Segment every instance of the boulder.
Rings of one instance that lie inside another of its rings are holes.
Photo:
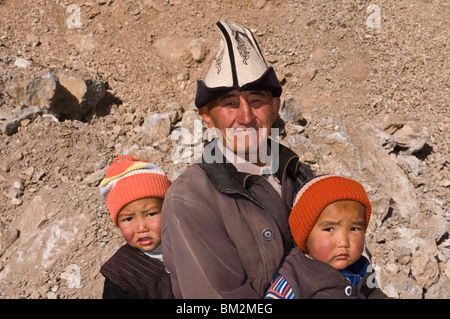
[[[292,121],[294,122],[298,122],[303,119],[302,118],[302,112],[300,104],[295,98],[291,97],[283,101],[280,112],[280,117],[286,122]]]
[[[410,155],[416,154],[422,150],[429,139],[430,135],[427,129],[416,122],[414,122],[405,125],[393,134],[397,142],[398,146],[400,150],[399,154]]]
[[[43,110],[48,110],[56,102],[56,98],[55,100],[58,84],[57,77],[53,75],[47,75],[42,77],[17,84],[10,87],[6,90],[9,95],[14,98],[22,105],[27,107],[36,106]]]
[[[142,138],[146,146],[151,146],[155,143],[160,142],[166,139],[170,135],[171,125],[171,121],[168,115],[162,114],[157,113],[147,117],[144,121],[142,128]]]
[[[18,101],[22,107],[39,107],[43,113],[49,113],[55,115],[59,120],[70,119],[82,119],[84,115],[88,114],[100,101],[104,97],[106,93],[107,86],[106,82],[88,79],[78,76],[74,76],[63,74],[57,76],[51,74],[13,85],[7,89],[7,93]],[[14,132],[14,129],[8,129],[8,132]]]
[[[37,106],[31,106],[21,109],[17,108],[13,110],[13,111],[7,119],[5,124],[2,127],[2,131],[7,135],[11,135],[17,132],[18,128],[25,122],[22,121],[28,120],[30,121],[34,119],[38,116],[42,115],[43,112],[41,108]]]
[[[4,253],[9,246],[19,237],[19,231],[10,226],[7,225],[1,221],[0,222],[0,257]]]

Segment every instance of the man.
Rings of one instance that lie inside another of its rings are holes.
[[[292,247],[292,240],[288,225],[288,218],[295,190],[312,176],[309,167],[299,162],[297,154],[268,138],[269,131],[277,116],[280,106],[281,86],[272,67],[268,67],[250,30],[235,24],[220,21],[216,24],[222,33],[222,40],[217,54],[204,80],[199,81],[195,103],[202,118],[208,127],[216,130],[219,137],[206,145],[201,161],[191,166],[177,179],[169,190],[163,205],[162,222],[162,237],[164,261],[171,275],[173,292],[176,298],[262,298],[266,289],[282,260]]]

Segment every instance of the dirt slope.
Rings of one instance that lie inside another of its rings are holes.
[[[415,121],[430,132],[427,150],[421,155],[421,165],[425,183],[415,188],[418,193],[426,193],[438,203],[448,222],[450,146],[449,97],[449,2],[444,0],[356,1],[298,1],[258,0],[246,1],[118,0],[96,1],[62,0],[0,0],[0,125],[4,124],[12,110],[22,106],[5,91],[12,85],[48,74],[72,74],[108,82],[108,94],[99,105],[82,119],[60,121],[49,115],[23,122],[15,134],[7,135],[0,132],[0,221],[21,233],[0,257],[0,298],[101,298],[103,278],[98,269],[123,242],[118,231],[110,221],[108,212],[97,188],[102,170],[116,156],[133,150],[164,168],[173,180],[187,165],[172,162],[169,148],[160,147],[148,153],[140,129],[146,117],[154,113],[165,113],[172,102],[179,102],[185,111],[192,109],[197,79],[204,76],[218,47],[219,34],[215,27],[215,21],[226,20],[245,25],[253,30],[269,64],[273,65],[283,85],[284,95],[300,102],[304,118],[309,121],[305,128],[326,126],[330,118],[345,119],[350,116],[360,121],[378,125],[388,118],[400,122]],[[15,182],[20,184],[17,196],[9,196]],[[441,272],[450,276],[447,262],[443,262]],[[448,224],[447,228],[441,242],[448,238]],[[28,61],[26,66],[18,65],[17,61]]]

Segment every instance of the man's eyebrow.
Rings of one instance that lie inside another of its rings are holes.
[[[258,91],[254,90],[256,91],[251,91],[248,93],[256,95],[264,96],[268,95],[264,92],[266,91]]]
[[[237,95],[234,93],[225,93],[225,94],[219,97],[218,99],[219,101],[222,100],[232,97],[234,97]]]

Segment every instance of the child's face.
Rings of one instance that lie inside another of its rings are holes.
[[[313,258],[324,262],[339,270],[347,267],[356,262],[360,257],[364,247],[365,227],[365,206],[358,202],[349,200],[344,200],[332,203],[325,208],[321,213],[308,237],[306,244],[308,250],[308,254]]]
[[[136,200],[123,207],[118,216],[118,225],[127,243],[131,246],[139,249],[142,251],[150,251],[157,247],[161,242],[161,210],[163,202],[162,198],[150,197]]]

